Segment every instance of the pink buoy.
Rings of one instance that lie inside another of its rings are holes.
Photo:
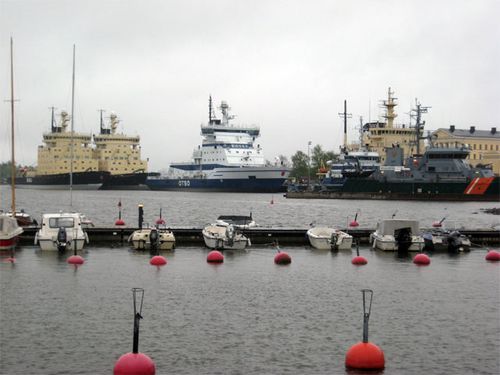
[[[351,221],[349,224],[350,227],[358,227],[359,225],[359,223],[358,222],[354,220],[355,221]]]
[[[156,266],[162,266],[167,264],[167,259],[164,257],[160,255],[155,255],[157,256],[153,256],[150,260],[150,264]]]
[[[150,357],[142,353],[132,353],[130,352],[123,355],[119,358],[115,364],[113,372],[114,375],[154,375],[156,370],[154,362],[152,361]]]
[[[209,253],[207,256],[207,262],[210,263],[223,263],[224,259],[224,258],[223,254],[219,251],[218,250],[214,250],[210,252]]]
[[[124,226],[125,224],[124,220],[120,219],[118,219],[115,221],[115,225],[118,226]]]
[[[493,250],[489,250],[485,258],[485,260],[490,261],[500,261],[500,252]]]
[[[160,218],[158,219],[157,219],[155,223],[158,225],[165,225],[165,220],[161,218]]]
[[[425,255],[427,254],[420,253],[416,255],[413,260],[413,263],[419,265],[429,265],[431,261],[430,260],[429,256]]]
[[[346,368],[350,369],[371,370],[379,370],[384,369],[385,365],[385,359],[383,351],[376,345],[372,343],[368,342],[360,342],[351,346],[351,347],[346,354],[345,360],[345,364]]]
[[[79,255],[72,255],[67,259],[67,263],[70,264],[76,265],[80,265],[84,263],[84,259]]]
[[[355,265],[366,265],[368,262],[366,258],[362,256],[355,256],[351,261],[352,264]]]
[[[292,260],[289,254],[285,252],[279,252],[275,255],[274,260],[274,262],[275,264],[284,265],[290,264]]]

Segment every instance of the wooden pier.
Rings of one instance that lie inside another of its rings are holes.
[[[307,229],[299,228],[252,228],[242,232],[249,237],[253,244],[270,244],[276,240],[281,244],[302,246],[310,244],[306,235]],[[98,228],[97,227],[86,229],[90,242],[94,244],[126,243],[131,233],[139,228],[126,227]],[[500,231],[496,230],[460,230],[461,233],[468,236],[473,244],[484,246],[500,244]],[[201,245],[204,243],[202,233],[202,228],[169,228],[175,234],[177,245]],[[375,229],[340,229],[352,235],[361,244],[368,244],[370,235]],[[22,245],[33,244],[35,235],[38,228],[34,227],[25,228],[20,241]]]

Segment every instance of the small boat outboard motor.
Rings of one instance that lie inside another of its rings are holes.
[[[433,236],[432,233],[424,233],[422,237],[423,237],[424,241],[424,250],[432,251],[436,250],[434,248]]]
[[[402,228],[395,231],[395,239],[398,246],[398,251],[401,252],[407,252],[409,249],[411,245],[412,241],[411,228],[407,227],[409,228]]]
[[[150,242],[150,249],[152,250],[156,250],[158,249],[159,241],[159,233],[157,229],[151,229],[149,236]]]
[[[458,231],[453,231],[446,237],[448,251],[454,253],[459,251],[462,246],[462,242],[461,235]]]
[[[232,225],[228,225],[226,229],[226,233],[227,241],[228,246],[233,246],[234,243],[235,233],[234,227]]]
[[[330,242],[330,246],[332,251],[334,251],[338,250],[338,243],[337,245],[338,239],[338,234],[336,233],[332,233],[331,235]]]
[[[67,233],[65,228],[64,227],[60,227],[57,234],[56,244],[58,251],[62,251],[66,250],[66,249],[69,244],[67,238]]]

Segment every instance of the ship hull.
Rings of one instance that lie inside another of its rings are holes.
[[[478,178],[470,181],[456,182],[385,182],[372,179],[348,179],[342,184],[329,186],[325,185],[321,191],[287,191],[286,198],[305,198],[313,199],[317,198],[336,199],[358,199],[393,200],[456,201],[500,201],[500,190],[499,177],[491,177],[487,178]]]
[[[31,177],[16,177],[16,188],[55,189],[53,190],[62,189],[68,189],[70,186],[70,173],[61,173],[63,174],[43,175]],[[90,171],[88,172],[74,172],[72,178],[72,188],[76,190],[96,190],[101,187],[102,183],[109,174],[109,172]]]
[[[126,174],[110,175],[105,178],[102,185],[99,189],[102,190],[140,190],[147,189],[145,183],[148,176],[148,172],[141,172],[139,173],[130,173]]]
[[[174,179],[164,178],[162,179],[146,180],[146,185],[152,190],[181,191],[216,192],[236,192],[259,193],[271,193],[284,192],[286,189],[283,184],[286,179],[200,179],[193,178],[189,179]]]

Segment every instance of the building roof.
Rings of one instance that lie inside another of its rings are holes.
[[[433,133],[435,133],[438,131],[442,131],[446,132],[451,136],[459,138],[487,138],[500,139],[500,133],[495,127],[490,130],[484,130],[472,129],[440,128]]]

